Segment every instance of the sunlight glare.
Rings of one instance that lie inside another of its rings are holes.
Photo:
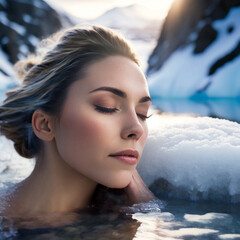
[[[170,7],[174,0],[101,0],[103,1],[93,0],[92,1],[84,0],[79,1],[73,0],[66,1],[64,0],[46,0],[47,2],[51,2],[59,5],[68,12],[77,17],[87,19],[91,19],[95,18],[99,16],[105,12],[115,7],[121,7],[128,6],[134,4],[139,4],[149,9],[149,14],[151,18],[161,19],[165,18]]]
[[[151,15],[156,18],[161,19],[165,18],[168,12],[168,11],[174,0],[158,0],[160,1],[152,0],[137,0],[139,1],[135,1],[135,3],[138,3],[150,9],[151,9]]]

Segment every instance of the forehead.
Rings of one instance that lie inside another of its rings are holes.
[[[110,56],[93,63],[86,68],[86,72],[85,76],[76,83],[80,86],[82,92],[88,92],[94,89],[104,86],[118,88],[126,92],[129,96],[129,94],[145,95],[149,95],[147,83],[144,75],[142,71],[138,65],[133,61],[125,57],[119,56]]]

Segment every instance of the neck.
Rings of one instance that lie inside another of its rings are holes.
[[[16,191],[18,201],[20,204],[19,209],[24,209],[24,212],[32,214],[36,213],[68,212],[78,209],[82,209],[88,206],[90,200],[97,185],[98,184],[94,182],[82,175],[70,166],[52,150],[54,146],[48,147],[45,147],[44,154],[37,159],[36,165],[31,175],[19,185],[18,191]]]

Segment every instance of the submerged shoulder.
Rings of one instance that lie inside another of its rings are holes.
[[[9,210],[8,211],[9,205],[8,198],[8,194],[4,193],[5,194],[1,194],[0,197],[0,216],[4,216],[9,215],[7,214]]]
[[[20,202],[18,198],[18,193],[17,189],[19,189],[15,186],[14,188],[10,188],[5,191],[4,193],[0,194],[0,216],[9,217],[17,215],[21,215],[20,211],[22,210],[21,206],[19,204]]]

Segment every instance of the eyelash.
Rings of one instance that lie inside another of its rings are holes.
[[[119,110],[116,108],[108,108],[96,105],[95,104],[95,109],[100,112],[103,113],[109,114],[117,112]],[[138,117],[143,121],[144,121],[152,116],[152,114],[148,116],[146,116],[142,114],[137,114]]]
[[[116,108],[108,108],[96,105],[95,104],[95,109],[100,112],[105,113],[113,113],[118,111],[118,109]]]
[[[143,121],[144,121],[152,116],[152,114],[148,116],[143,115],[141,114],[137,114],[139,118]]]

